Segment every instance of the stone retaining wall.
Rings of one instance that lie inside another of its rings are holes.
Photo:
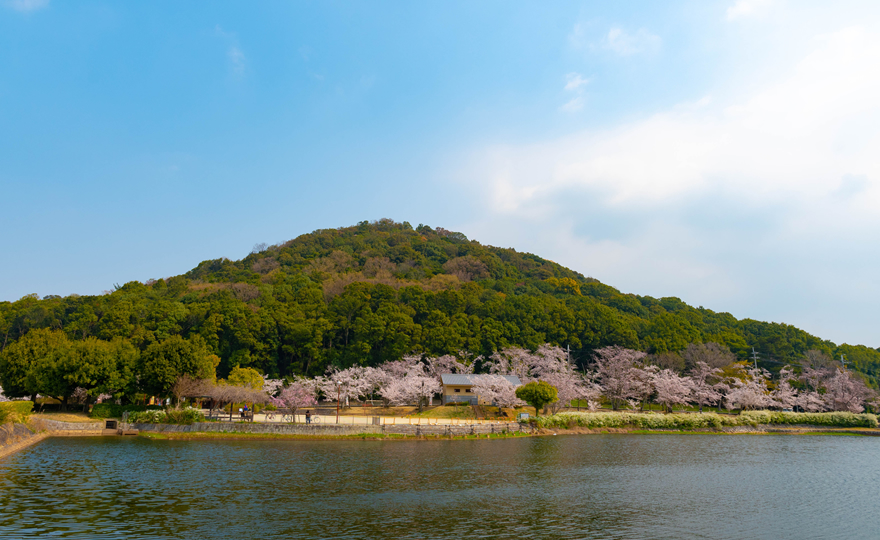
[[[96,431],[100,432],[104,427],[104,421],[84,422],[66,422],[48,419],[31,417],[31,423],[39,429],[55,432],[92,432]]]
[[[515,423],[460,425],[410,425],[406,424],[390,425],[347,425],[325,424],[275,424],[212,422],[198,422],[190,425],[156,424],[131,424],[129,428],[141,431],[187,433],[200,432],[299,435],[332,436],[368,434],[399,434],[419,436],[424,435],[460,435],[501,433],[505,431],[529,431],[531,427]]]

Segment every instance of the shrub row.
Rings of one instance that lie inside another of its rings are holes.
[[[93,418],[101,419],[110,418],[121,418],[124,412],[140,412],[148,410],[161,410],[162,406],[154,405],[147,406],[141,405],[120,405],[109,403],[100,403],[93,406],[90,415]]]
[[[129,413],[127,421],[130,423],[148,423],[157,424],[161,423],[168,424],[192,424],[196,422],[204,421],[204,416],[199,410],[190,408],[182,409],[169,409],[168,411],[158,410],[151,410]]]
[[[763,424],[797,424],[838,427],[877,427],[879,422],[875,414],[857,414],[845,412],[803,413],[772,411],[745,411],[740,416],[744,422],[752,425]]]
[[[16,422],[21,423],[26,422],[33,409],[34,403],[31,401],[10,401],[6,402],[0,402],[0,424],[11,422]]]
[[[578,412],[562,413],[537,419],[537,425],[541,427],[570,428],[576,427],[597,428],[685,429],[718,428],[729,426],[755,426],[761,424],[793,424],[841,427],[877,427],[878,423],[877,417],[872,414],[856,414],[844,412],[818,413],[800,413],[765,411],[747,411],[737,416],[724,416],[713,413],[693,414],[662,414],[648,413],[642,414],[623,412],[576,413]]]
[[[537,425],[542,427],[570,428],[575,427],[598,428],[619,428],[630,427],[648,429],[681,429],[714,428],[737,425],[736,418],[718,415],[714,413],[694,414],[657,414],[649,413],[641,414],[625,412],[616,413],[612,412],[586,413],[572,412],[537,418]]]

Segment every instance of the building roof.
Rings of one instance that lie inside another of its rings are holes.
[[[441,380],[443,385],[458,385],[465,386],[474,384],[476,379],[485,376],[481,374],[441,374]],[[522,384],[519,378],[513,375],[504,375],[502,376],[515,386],[520,386]]]

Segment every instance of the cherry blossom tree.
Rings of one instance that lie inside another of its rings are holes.
[[[429,357],[425,359],[426,369],[426,373],[440,380],[441,374],[469,374],[473,373],[473,364],[468,365],[459,361],[455,356],[448,355],[437,357]]]
[[[558,390],[558,401],[553,402],[550,406],[554,413],[563,407],[569,406],[573,400],[593,400],[598,398],[600,394],[598,386],[594,384],[589,376],[579,371],[570,361],[568,353],[560,347],[543,344],[534,353],[520,348],[508,348],[492,355],[488,363],[490,373],[517,376],[523,384],[538,380],[546,381]]]
[[[525,402],[516,397],[516,386],[501,375],[492,374],[474,375],[472,390],[481,400],[488,402],[500,407],[515,407],[525,405]]]
[[[787,409],[793,409],[797,402],[798,391],[791,386],[790,382],[794,376],[790,366],[784,366],[780,371],[780,379],[776,387],[771,394],[772,398],[780,408]]]
[[[271,396],[275,396],[278,392],[283,386],[284,381],[281,379],[269,379],[267,375],[263,375],[263,382],[262,389],[267,395]]]
[[[795,399],[795,404],[799,410],[807,412],[821,412],[825,410],[826,406],[826,402],[819,393],[805,389],[799,392]]]
[[[679,405],[683,406],[690,402],[694,387],[694,383],[692,379],[688,377],[683,377],[678,375],[670,369],[663,369],[652,373],[652,382],[656,395],[655,401],[663,406],[670,413],[673,405]]]
[[[807,389],[817,394],[822,386],[823,380],[833,375],[833,373],[830,369],[824,368],[820,368],[804,367],[800,379],[804,382]]]
[[[315,406],[317,403],[317,385],[315,380],[311,380],[304,378],[296,378],[287,386],[282,388],[277,397],[271,398],[272,403],[281,408],[285,408],[290,410],[295,422],[296,413],[297,409]]]
[[[440,383],[434,378],[422,374],[412,373],[402,378],[396,378],[392,379],[379,391],[383,398],[393,405],[405,405],[417,403],[421,409],[423,400],[428,401],[436,394],[442,391]]]
[[[422,398],[426,398],[429,405],[433,403],[433,396],[442,391],[439,375],[430,374],[420,356],[404,356],[400,361],[390,361],[381,365],[379,369],[382,373],[374,373],[373,376],[378,385],[377,390],[385,405],[402,405],[417,403],[421,406]],[[445,358],[434,364],[438,370],[442,370],[441,365],[451,365],[449,358]],[[424,388],[424,394],[421,393]]]
[[[690,376],[693,383],[692,401],[698,404],[700,413],[704,412],[702,407],[720,403],[723,397],[721,390],[727,387],[719,381],[722,371],[720,368],[715,368],[702,361],[697,361],[695,366],[692,370]]]
[[[731,381],[731,389],[728,393],[725,398],[729,408],[736,408],[737,406],[743,409],[761,409],[775,406],[776,402],[773,400],[767,387],[768,372],[760,368],[752,368],[747,371],[747,375],[744,380],[733,378]]]
[[[342,370],[338,370],[331,368],[328,372],[327,376],[316,378],[318,388],[323,395],[331,400],[338,400],[340,405],[349,406],[351,399],[356,399],[368,393],[367,387],[369,383],[364,376],[364,368],[359,366],[356,366]]]
[[[413,373],[425,374],[424,366],[419,356],[404,356],[400,361],[387,361],[378,367],[392,379],[399,379]]]
[[[631,383],[635,400],[639,403],[639,410],[644,411],[644,406],[655,391],[654,384],[654,375],[660,371],[659,366],[651,365],[645,365],[640,362],[636,362],[632,374],[633,379]]]
[[[847,411],[855,413],[863,413],[865,402],[873,399],[876,395],[862,380],[854,377],[849,372],[838,369],[834,375],[824,380],[823,384],[826,390],[824,397],[826,407],[834,411]]]
[[[488,361],[490,373],[494,374],[509,375],[515,375],[525,384],[535,379],[531,373],[533,364],[535,359],[533,354],[523,348],[506,348],[493,354]]]
[[[641,397],[644,390],[641,376],[637,373],[636,363],[647,357],[644,352],[628,349],[618,346],[609,346],[596,351],[594,360],[596,368],[596,377],[604,395],[612,403],[612,409],[617,410],[627,400]]]
[[[2,387],[0,387],[0,402],[9,401],[9,399],[3,394]]]

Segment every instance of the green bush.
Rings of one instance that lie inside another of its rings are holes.
[[[93,406],[90,415],[93,418],[101,419],[110,418],[121,418],[124,412],[142,412],[148,410],[161,410],[162,406],[154,405],[147,406],[141,405],[120,405],[109,403],[101,403]]]
[[[670,429],[681,430],[707,428],[719,428],[727,426],[750,426],[780,424],[792,424],[840,427],[877,427],[878,423],[877,417],[872,414],[858,414],[838,412],[822,413],[802,413],[767,411],[747,411],[738,416],[724,416],[713,413],[669,414],[646,413],[642,414],[623,412],[618,413],[608,412],[591,413],[587,412],[566,412],[538,419],[538,426],[549,428],[571,428],[576,426],[590,428],[627,428],[650,429]]]
[[[196,422],[204,421],[204,416],[199,410],[191,408],[185,408],[183,409],[171,409],[167,411],[157,410],[150,410],[130,413],[127,420],[129,423],[176,424],[192,424]]]
[[[33,409],[34,403],[31,401],[9,401],[7,402],[0,402],[0,424],[11,422],[21,423],[26,422]]]

